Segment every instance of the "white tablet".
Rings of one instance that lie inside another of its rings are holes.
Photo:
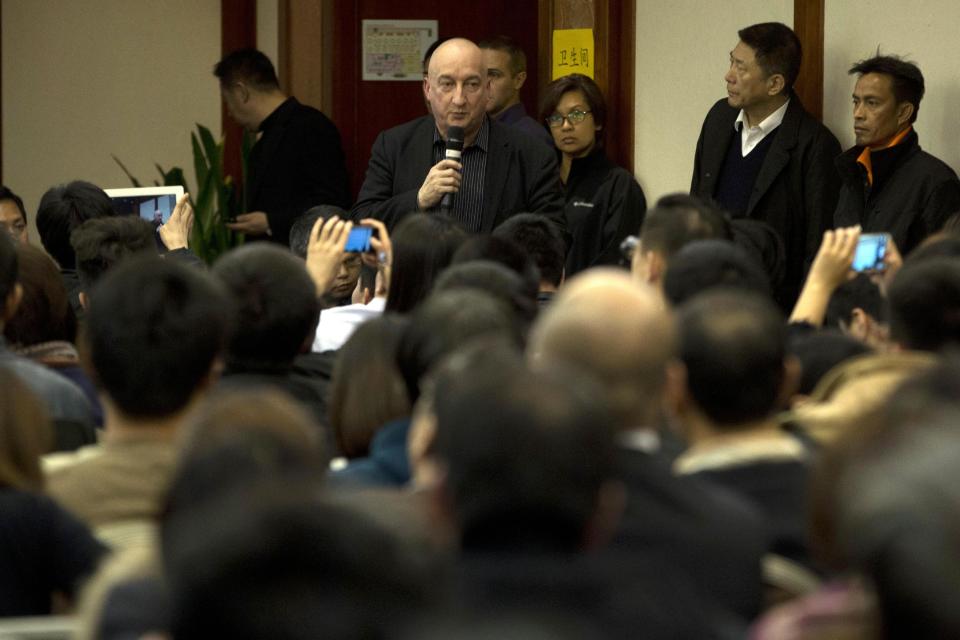
[[[155,186],[151,187],[110,189],[104,190],[112,200],[116,211],[121,215],[136,215],[158,226],[167,222],[172,214],[179,198],[183,196],[184,190],[182,186]]]

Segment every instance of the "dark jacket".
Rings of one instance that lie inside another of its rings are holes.
[[[960,181],[954,171],[942,161],[921,150],[916,132],[912,130],[900,144],[890,148],[871,152],[874,181],[872,187],[867,185],[865,170],[856,162],[864,147],[857,146],[843,153],[835,162],[844,183],[834,217],[834,224],[839,227],[860,224],[865,232],[889,232],[901,253],[905,255],[929,235],[940,230],[948,216],[960,209]]]
[[[488,153],[483,191],[483,206],[480,232],[486,233],[514,214],[524,212],[545,213],[562,225],[563,196],[560,189],[559,170],[554,152],[527,134],[491,120],[489,124]],[[409,213],[417,211],[417,194],[433,164],[433,137],[436,126],[434,118],[428,115],[380,133],[374,143],[365,179],[351,214],[355,220],[370,217],[382,220],[391,229]]]
[[[410,418],[403,418],[388,423],[379,429],[372,439],[367,457],[353,460],[344,468],[330,474],[330,481],[337,487],[400,487],[405,485],[411,480],[411,470],[407,450],[407,439],[411,422]]]
[[[514,127],[527,133],[538,139],[542,140],[551,151],[555,148],[553,136],[542,123],[527,115],[523,103],[517,103],[505,110],[496,117],[496,120],[502,124]]]
[[[781,236],[786,252],[785,278],[775,293],[782,307],[791,307],[796,298],[806,271],[819,247],[824,231],[830,228],[840,186],[840,179],[833,162],[841,151],[840,144],[831,132],[804,109],[799,99],[794,94],[790,101],[783,121],[776,131],[770,134],[776,136],[756,180],[745,217],[766,222]],[[691,190],[691,194],[706,198],[714,196],[728,147],[734,135],[741,135],[733,128],[739,112],[723,99],[715,104],[705,119],[697,145]]]
[[[334,124],[320,111],[300,103],[294,98],[289,98],[267,117],[261,125],[263,134],[250,152],[246,190],[247,198],[246,211],[264,211],[267,215],[272,234],[271,239],[286,246],[289,242],[289,231],[293,221],[311,207],[322,204],[330,204],[345,208],[350,204],[349,184],[339,132]]]
[[[564,190],[566,199],[565,216],[572,243],[567,255],[566,270],[567,277],[590,267],[600,265],[617,265],[620,260],[619,244],[629,235],[638,234],[646,211],[646,201],[643,191],[632,174],[608,159],[601,148],[596,148],[587,157],[574,159]]]

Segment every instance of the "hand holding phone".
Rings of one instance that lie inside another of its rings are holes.
[[[354,226],[350,232],[345,246],[344,251],[350,253],[368,253],[371,249],[371,245],[370,241],[373,234],[373,229],[369,227],[359,226]]]

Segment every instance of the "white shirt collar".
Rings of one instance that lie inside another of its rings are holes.
[[[753,127],[748,127],[748,129],[760,129],[764,135],[768,134],[781,124],[785,116],[786,111],[790,101],[789,98],[784,104],[764,119],[760,124]],[[744,110],[741,109],[734,124],[734,129],[739,132],[742,126],[747,124],[747,118]]]

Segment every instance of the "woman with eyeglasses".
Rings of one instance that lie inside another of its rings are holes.
[[[556,79],[546,87],[541,106],[541,116],[552,135],[559,154],[561,177],[566,199],[565,215],[572,243],[568,250],[565,273],[567,277],[592,266],[617,264],[620,260],[620,244],[628,236],[638,232],[646,210],[646,200],[641,188],[632,174],[609,160],[603,150],[603,140],[606,106],[602,92],[593,80],[583,74],[573,74]]]

